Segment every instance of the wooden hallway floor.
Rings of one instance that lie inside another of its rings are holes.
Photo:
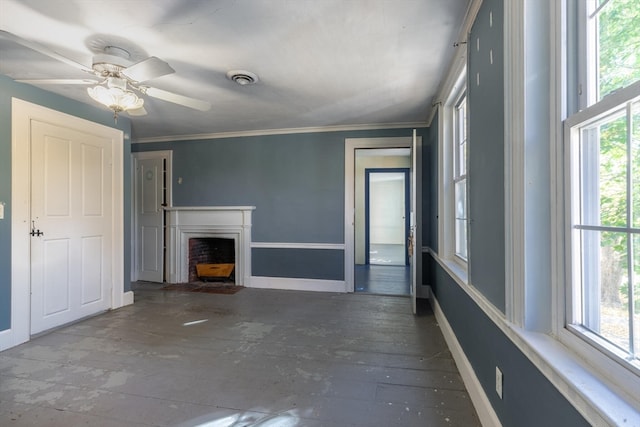
[[[283,427],[306,426],[385,426],[480,426],[478,419],[431,309],[424,303],[418,316],[410,314],[410,299],[388,296],[245,289],[233,295],[207,294],[160,290],[158,285],[134,283],[135,304],[57,330],[0,353],[0,426],[274,426]]]

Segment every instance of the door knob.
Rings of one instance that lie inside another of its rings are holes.
[[[37,237],[44,235],[44,232],[40,231],[40,230],[35,228],[35,221],[32,221],[32,228],[30,234],[32,236],[39,236]]]

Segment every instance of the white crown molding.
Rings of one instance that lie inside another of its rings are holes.
[[[428,127],[427,122],[409,122],[405,123],[368,124],[358,125],[342,125],[336,126],[314,127],[291,128],[228,132],[198,134],[165,136],[142,138],[137,138],[132,140],[132,144],[137,144],[159,142],[169,142],[199,140],[216,139],[260,136],[327,132],[350,131],[359,131],[389,129],[414,128],[423,128]]]

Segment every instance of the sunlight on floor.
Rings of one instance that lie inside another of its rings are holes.
[[[370,264],[381,265],[405,265],[406,263],[405,245],[383,244],[370,244],[369,260]]]
[[[304,425],[305,417],[299,409],[293,409],[277,414],[269,414],[267,409],[256,409],[255,411],[245,412],[227,416],[218,419],[208,420],[211,416],[215,417],[215,415],[206,415],[179,425],[179,427],[276,427],[295,427]]]

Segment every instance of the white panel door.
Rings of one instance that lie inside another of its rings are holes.
[[[163,193],[164,187],[163,181],[164,175],[164,160],[161,156],[156,158],[137,159],[136,182],[137,191],[136,204],[137,227],[138,257],[138,279],[153,282],[163,282],[164,254],[164,212],[162,208],[164,201]]]
[[[32,223],[31,252],[31,334],[37,333],[108,309],[111,305],[112,279],[111,275],[113,218],[112,213],[112,154],[111,140],[74,129],[36,121],[31,121],[31,219]]]

